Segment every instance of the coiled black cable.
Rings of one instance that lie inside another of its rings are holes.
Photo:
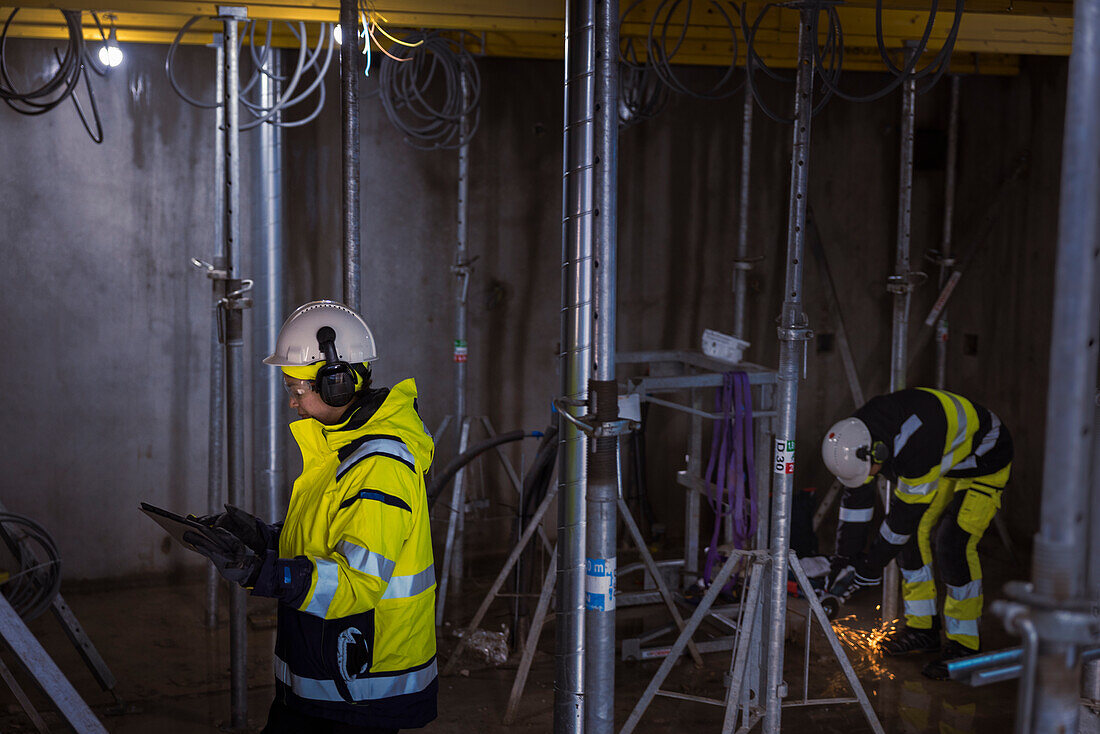
[[[681,94],[699,99],[719,100],[730,97],[740,90],[741,84],[731,85],[735,74],[738,51],[737,25],[724,5],[728,5],[740,22],[742,11],[736,4],[708,0],[709,7],[720,16],[729,32],[731,48],[730,60],[721,77],[706,90],[694,90],[674,72],[672,65],[676,56],[682,48],[691,24],[693,0],[660,0],[650,19],[645,47],[647,60],[646,67],[652,70],[667,87]],[[679,24],[678,32],[674,31],[675,39],[670,39],[670,28],[674,26],[671,18],[685,1],[684,14]],[[628,42],[620,51],[621,60],[634,68],[639,68],[636,59],[630,59],[632,50]],[[621,15],[620,30],[627,17],[643,0],[634,0]]]
[[[894,78],[882,88],[868,95],[854,95],[843,92],[838,86],[839,74],[834,78],[823,78],[822,83],[839,97],[848,101],[863,102],[875,101],[890,93],[909,79],[918,81],[930,76],[932,80],[918,87],[918,94],[930,90],[946,70],[957,39],[965,4],[964,0],[956,0],[953,21],[943,45],[932,60],[922,68],[917,68],[919,60],[927,48],[938,10],[938,0],[933,0],[921,39],[912,48],[904,65],[899,67],[893,63],[886,47],[882,24],[883,0],[876,0],[876,42],[881,58]],[[827,9],[832,23],[839,27],[839,17],[834,6]],[[821,57],[815,43],[815,63],[822,64]],[[816,15],[811,32],[816,38],[818,17]]]
[[[59,68],[44,82],[34,89],[20,90],[13,80],[9,69],[7,53],[7,43],[10,27],[20,8],[16,7],[9,14],[0,33],[0,97],[10,108],[24,115],[39,115],[51,111],[67,99],[72,99],[84,128],[95,143],[103,143],[103,129],[93,89],[85,69],[90,68],[102,77],[107,70],[100,66],[89,52],[84,40],[81,11],[61,10],[67,29],[67,43],[64,55],[56,48],[52,51]],[[83,77],[96,130],[94,132],[74,91]],[[97,15],[92,13],[105,43],[106,37]]]
[[[461,41],[434,31],[428,32],[416,31],[403,38],[404,43],[417,45],[393,44],[381,61],[379,73],[379,94],[386,116],[404,135],[405,142],[416,148],[425,150],[458,148],[474,136],[480,121],[479,101],[481,85],[480,75],[474,59]],[[466,78],[466,95],[462,89],[462,77]],[[466,132],[462,135],[463,119],[466,119]]]
[[[619,127],[627,127],[655,117],[665,108],[669,98],[669,87],[659,80],[648,59],[639,62],[632,40],[628,38],[621,51],[621,61],[619,71]]]
[[[540,437],[544,434],[536,431],[515,430],[493,436],[469,448],[464,452],[455,457],[443,470],[439,475],[434,477],[428,486],[426,491],[428,499],[429,508],[433,507],[439,497],[460,470],[483,453],[500,445],[530,437]]]
[[[25,621],[33,620],[47,609],[60,589],[61,577],[61,559],[54,540],[41,525],[25,516],[8,512],[0,512],[0,526],[5,540],[20,569],[4,582],[1,590],[9,603]],[[36,551],[32,544],[45,555],[44,561]]]
[[[775,112],[763,101],[755,84],[755,74],[758,69],[777,81],[793,82],[794,78],[771,69],[755,50],[756,35],[764,18],[771,9],[782,7],[781,3],[772,2],[765,5],[758,14],[750,29],[744,9],[741,14],[743,31],[746,41],[746,84],[757,105],[770,119],[783,124],[794,124],[794,119],[785,117]],[[818,68],[821,72],[815,75],[816,79],[834,81],[840,78],[843,60],[843,38],[838,15],[833,8],[822,3],[820,10],[828,12],[830,21],[825,43],[825,54],[830,58],[827,64],[823,59],[818,59]],[[834,92],[827,84],[826,91],[814,105],[811,114],[816,115],[827,103]],[[814,39],[815,54],[817,51],[817,30],[816,19],[820,15],[820,11],[815,16],[815,23],[810,31]]]
[[[267,22],[263,45],[256,43],[256,21],[247,21],[238,38],[237,51],[240,55],[246,36],[250,41],[250,50],[254,71],[240,88],[239,97],[242,107],[255,119],[240,124],[240,131],[247,131],[265,123],[288,128],[306,125],[318,116],[325,102],[324,77],[330,65],[336,43],[332,36],[332,24],[320,23],[317,45],[311,50],[305,23],[283,22],[300,45],[294,70],[282,76],[268,70],[273,47],[271,43],[274,22]],[[180,28],[169,48],[165,62],[165,71],[171,86],[180,97],[190,105],[205,109],[222,107],[222,100],[207,102],[194,98],[183,89],[176,78],[174,70],[176,53],[185,34],[197,21],[220,18],[197,15],[192,17]],[[247,98],[260,79],[262,75],[284,83],[279,97],[269,108]],[[300,119],[288,121],[280,119],[279,115],[311,96],[315,91],[318,99],[312,111]],[[305,90],[299,91],[298,87],[307,71],[315,76]],[[319,60],[324,52],[324,61]]]

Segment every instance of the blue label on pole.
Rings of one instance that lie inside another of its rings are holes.
[[[615,609],[615,575],[617,559],[613,557],[608,559],[592,558],[586,558],[586,609],[602,611],[611,611]]]

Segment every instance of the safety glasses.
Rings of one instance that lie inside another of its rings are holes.
[[[307,380],[300,380],[293,382],[288,382],[284,381],[284,389],[291,398],[299,400],[307,394],[313,391],[314,387],[313,381]]]

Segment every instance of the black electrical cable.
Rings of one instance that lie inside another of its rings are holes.
[[[692,98],[718,100],[730,97],[740,90],[741,84],[730,86],[735,73],[738,51],[737,26],[725,7],[727,3],[716,0],[708,0],[708,6],[720,16],[729,32],[731,48],[730,60],[719,80],[706,90],[694,90],[673,71],[672,65],[676,56],[683,46],[691,23],[693,0],[660,0],[650,18],[646,39],[646,64],[669,89]],[[685,1],[686,5],[678,32],[674,31],[675,39],[670,43],[669,32],[674,14]],[[620,58],[635,69],[641,68],[636,60],[628,57],[632,54],[631,39],[627,37],[626,46],[620,49]],[[624,37],[621,28],[627,17],[643,0],[634,0],[620,16],[620,37]],[[742,10],[731,2],[729,6],[740,20]]]
[[[558,427],[556,423],[552,423],[547,429],[536,453],[536,458],[524,478],[523,491],[523,500],[520,508],[521,520],[521,531],[526,528],[528,523],[533,515],[534,509],[544,498],[554,471],[559,443],[557,439],[558,433]]]
[[[619,127],[626,127],[655,117],[663,110],[669,100],[669,87],[659,80],[649,61],[639,63],[632,39],[627,40],[620,52],[621,58],[619,80]]]
[[[67,29],[67,45],[64,55],[55,47],[52,52],[59,68],[39,87],[26,91],[19,89],[12,79],[9,70],[7,54],[7,41],[10,27],[20,8],[16,7],[9,14],[0,33],[0,98],[15,111],[27,115],[37,115],[49,112],[67,99],[71,98],[84,128],[95,143],[103,143],[103,129],[94,93],[86,69],[90,68],[102,77],[108,70],[99,66],[89,52],[84,40],[81,11],[61,10]],[[89,98],[93,120],[96,128],[94,132],[74,91],[83,76]],[[106,42],[106,37],[97,15],[92,13],[101,35]]]
[[[2,592],[15,611],[26,621],[33,620],[47,609],[60,589],[61,577],[61,559],[54,540],[41,525],[27,517],[9,512],[0,512],[0,524],[3,535],[19,567],[19,571],[11,575],[3,584]],[[36,546],[45,556],[45,561],[38,558],[30,544]]]
[[[336,44],[332,36],[332,25],[327,23],[320,24],[317,45],[311,49],[305,24],[283,21],[300,46],[293,72],[277,76],[265,68],[273,49],[271,42],[273,22],[267,22],[262,48],[255,41],[255,21],[248,21],[243,31],[238,34],[238,54],[242,53],[245,37],[249,38],[254,71],[239,90],[240,105],[255,119],[240,125],[240,131],[247,131],[265,123],[287,128],[302,126],[317,118],[324,106],[326,95],[323,80],[330,66]],[[222,101],[208,102],[198,100],[184,91],[175,76],[175,56],[183,38],[192,25],[201,20],[220,20],[215,16],[196,15],[191,17],[179,30],[169,48],[165,61],[165,72],[173,89],[187,103],[198,108],[211,109],[222,107]],[[269,108],[250,100],[246,97],[260,79],[262,74],[285,83],[279,97]],[[302,118],[290,121],[276,120],[276,116],[295,106],[316,91],[318,100],[313,109]],[[304,90],[298,92],[298,85],[308,70],[315,76]],[[323,61],[319,61],[322,53],[326,54]]]
[[[954,18],[943,45],[932,60],[925,67],[918,69],[917,65],[928,44],[938,10],[938,0],[933,0],[922,37],[913,48],[906,63],[900,68],[893,63],[885,46],[885,38],[882,26],[882,0],[876,0],[876,42],[882,59],[894,78],[882,88],[868,95],[854,95],[846,93],[839,89],[839,78],[822,78],[823,85],[842,99],[858,102],[868,102],[877,100],[892,92],[907,80],[920,80],[931,75],[932,80],[921,86],[920,93],[928,91],[938,80],[947,69],[957,39],[966,0],[956,0]],[[816,15],[811,33],[816,37],[818,20]],[[815,44],[815,62],[822,63],[820,54]],[[839,21],[835,8],[829,7],[830,17],[836,16],[838,25]]]
[[[540,432],[536,431],[516,430],[499,434],[476,444],[454,458],[439,475],[433,478],[427,489],[429,508],[433,507],[438,498],[460,470],[483,453],[500,445],[530,437],[540,437],[544,435]]]
[[[477,130],[480,120],[479,101],[481,84],[480,75],[474,59],[460,40],[445,36],[436,31],[428,32],[417,31],[408,35],[389,49],[379,65],[379,95],[387,118],[404,134],[406,143],[421,150],[454,149],[469,141]],[[464,101],[461,81],[465,74],[468,93]],[[460,134],[464,117],[469,125],[465,138]]]
[[[784,6],[780,3],[773,2],[765,5],[758,14],[750,28],[747,23],[747,16],[745,10],[741,12],[742,26],[746,41],[746,84],[758,107],[771,119],[782,124],[790,125],[794,124],[794,119],[785,117],[771,109],[762,99],[754,81],[757,68],[776,81],[793,82],[794,78],[771,69],[756,52],[755,45],[756,35],[763,20],[770,9]],[[830,64],[819,61],[820,73],[814,76],[819,79],[827,79],[831,81],[839,78],[843,59],[843,39],[838,17],[833,13],[831,18],[825,44],[826,53],[830,58]],[[827,86],[826,91],[812,109],[811,114],[816,115],[831,98],[833,91]],[[814,35],[816,51],[816,31],[812,31]],[[826,6],[822,3],[821,10],[826,10]]]

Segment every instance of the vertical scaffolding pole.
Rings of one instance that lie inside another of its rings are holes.
[[[214,298],[210,363],[209,429],[208,438],[208,485],[207,508],[208,514],[214,514],[221,509],[224,493],[223,437],[224,429],[224,365],[225,355],[220,336],[220,299],[225,296],[224,278],[212,278]],[[225,164],[224,107],[219,105],[215,110],[215,185],[214,192],[215,248],[212,260],[214,271],[225,271],[226,265],[224,230],[225,180]],[[218,624],[218,587],[221,577],[211,564],[207,569],[205,596],[206,600],[206,627],[213,630]],[[214,36],[216,55],[216,96],[220,101],[224,95],[224,45],[221,33]]]
[[[891,362],[889,390],[893,392],[905,388],[906,380],[908,326],[911,294],[910,277],[910,246],[915,114],[915,79],[911,75],[902,86],[902,98],[898,212],[895,274],[888,279],[888,289],[893,295]],[[900,574],[896,561],[891,561],[884,571],[881,612],[881,620],[888,624],[899,617],[898,596]],[[887,511],[893,499],[894,483],[886,482],[885,504]]]
[[[618,128],[619,0],[598,0],[595,16],[596,67],[595,72],[595,194],[594,201],[595,259],[592,264],[595,283],[593,325],[595,341],[594,378],[588,383],[598,426],[608,425],[618,419],[618,394],[616,374],[617,150]],[[618,464],[619,442],[617,434],[595,438],[595,451],[589,463],[586,505],[585,734],[611,734],[614,730],[615,603],[619,480]]]
[[[457,231],[455,261],[453,271],[457,277],[455,316],[454,362],[455,366],[455,412],[454,419],[456,427],[460,427],[466,415],[467,374],[466,370],[468,313],[467,300],[470,273],[468,250],[468,227],[469,123],[468,116],[463,114],[460,121],[460,144],[458,152]],[[464,67],[460,73],[460,83],[463,110],[468,109],[469,101],[468,78]]]
[[[340,12],[339,19],[342,37],[340,53],[342,104],[342,161],[343,183],[342,216],[343,230],[343,297],[345,304],[357,312],[361,312],[360,279],[360,198],[359,181],[360,169],[358,43],[358,0],[340,0]]]
[[[1033,594],[1056,608],[1089,610],[1086,581],[1090,561],[1080,550],[1089,547],[1090,497],[1097,366],[1098,314],[1097,273],[1100,254],[1100,131],[1100,0],[1079,0],[1074,7],[1074,34],[1068,77],[1051,342],[1045,453],[1040,528],[1035,540],[1032,569]],[[1034,732],[1077,731],[1081,664],[1078,645],[1062,623],[1035,603],[1032,614],[1039,641],[1033,705],[1029,718],[1019,723]]]
[[[954,74],[951,78],[950,104],[945,172],[945,192],[943,232],[940,253],[940,268],[938,285],[941,292],[950,274],[954,263],[952,253],[952,231],[957,169],[958,129],[960,76]],[[936,350],[935,384],[938,389],[944,389],[946,384],[946,360],[949,331],[947,309],[945,306],[937,322],[935,334]]]
[[[563,235],[561,367],[562,392],[572,414],[581,415],[592,370],[592,292],[594,155],[595,59],[595,0],[566,0],[563,168]],[[585,552],[586,438],[571,422],[560,418],[557,613],[554,730],[556,734],[579,734],[584,728]]]
[[[458,277],[458,287],[455,317],[454,361],[455,365],[455,426],[462,429],[456,432],[458,443],[457,453],[462,454],[466,449],[469,433],[466,402],[467,378],[466,364],[467,354],[467,325],[468,321],[467,302],[469,271],[467,242],[468,226],[468,116],[463,114],[460,121],[460,143],[458,159],[457,241],[454,271]],[[459,504],[453,511],[456,528],[452,552],[451,581],[451,595],[461,595],[464,564],[464,524],[465,516],[464,469],[460,469],[455,479],[453,496]],[[462,96],[462,110],[468,109],[468,79],[464,67],[460,73],[460,88]],[[444,607],[441,600],[440,611]]]
[[[253,323],[253,449],[254,503],[256,515],[270,522],[281,518],[287,503],[284,461],[285,453],[285,422],[281,418],[284,396],[282,372],[260,362],[261,357],[274,353],[277,336],[283,319],[285,246],[283,223],[283,128],[276,124],[283,118],[280,112],[259,127],[258,174],[259,210],[258,236],[253,242],[253,269],[255,274],[257,306]],[[266,73],[260,72],[260,103],[265,108],[272,108],[279,98],[282,50],[270,48],[266,63]]]
[[[747,85],[744,92],[740,187],[738,241],[734,266],[734,326],[733,335],[741,339],[746,339],[745,330],[745,316],[748,280],[748,272],[752,269],[752,265],[748,260],[748,220],[750,208],[751,142],[752,135],[754,102],[753,96]]]
[[[779,344],[779,360],[777,372],[777,409],[771,520],[770,573],[767,644],[767,680],[763,726],[764,734],[776,734],[780,731],[782,699],[786,692],[783,675],[787,580],[799,372],[804,366],[806,342],[812,335],[802,304],[803,259],[811,130],[813,79],[813,45],[817,42],[810,30],[817,9],[807,4],[800,8],[799,49],[795,96],[784,299],[778,332]]]
[[[219,7],[224,25],[223,99],[225,148],[224,229],[227,269],[226,294],[222,301],[225,341],[227,470],[229,503],[240,507],[245,506],[243,327],[242,294],[240,227],[239,72],[238,19],[245,17],[244,8]],[[246,666],[247,645],[245,589],[237,585],[230,585],[231,727],[238,730],[247,726],[247,689]]]
[[[1097,429],[1100,425],[1100,390],[1095,398],[1093,441],[1091,472],[1091,501],[1089,531],[1087,582],[1088,596],[1096,607],[1100,607],[1100,433]],[[1082,678],[1082,683],[1079,734],[1100,734],[1100,659],[1085,663]]]

